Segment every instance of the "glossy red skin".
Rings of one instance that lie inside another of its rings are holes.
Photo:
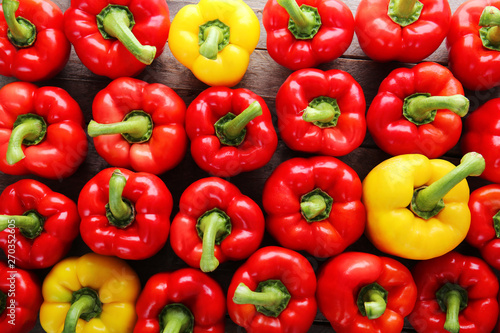
[[[64,195],[53,191],[47,186],[35,180],[22,179],[6,187],[0,196],[0,215],[21,215],[31,210],[35,211],[44,218],[43,229],[42,233],[33,239],[26,238],[18,228],[9,228],[0,232],[0,247],[6,255],[11,254],[10,248],[15,244],[14,262],[16,266],[26,269],[38,269],[51,267],[64,257],[70,249],[72,243],[79,233],[80,218],[78,212],[76,203]]]
[[[484,157],[486,166],[480,177],[496,183],[500,183],[500,144],[499,140],[500,132],[500,98],[494,98],[482,105],[468,116],[465,121],[463,135],[461,141],[461,148],[464,153],[472,151],[478,152]]]
[[[208,275],[198,270],[191,268],[185,268],[170,272],[158,273],[149,278],[140,295],[136,304],[136,311],[138,316],[138,320],[134,329],[134,333],[156,333],[160,332],[159,316],[166,305],[174,303],[180,303],[186,306],[192,313],[194,317],[194,333],[224,333],[225,324],[226,302],[224,292],[218,283]]]
[[[4,15],[2,6],[0,6],[0,75],[15,77],[22,81],[27,81],[31,82],[51,79],[64,68],[69,59],[71,47],[70,41],[66,38],[63,25],[63,13],[59,7],[50,0],[20,0],[19,7],[16,13],[16,17],[22,17],[30,21],[36,28],[36,38],[34,43],[30,47],[24,48],[18,48],[7,38],[8,27]]]
[[[430,55],[440,46],[448,31],[452,14],[448,0],[421,0],[423,7],[420,17],[417,21],[407,26],[403,27],[396,23],[387,15],[389,0],[362,0],[358,5],[355,17],[355,32],[361,48],[367,56],[376,61],[382,62],[395,61],[414,63],[420,62]]]
[[[265,223],[264,216],[259,206],[250,198],[242,194],[235,185],[223,179],[215,177],[207,177],[192,183],[182,194],[179,203],[179,211],[172,222],[170,234],[170,241],[172,248],[177,255],[189,265],[196,268],[200,268],[200,261],[202,253],[202,240],[199,236],[196,229],[197,220],[206,212],[217,207],[228,215],[232,226],[230,234],[219,245],[215,245],[215,257],[222,263],[229,260],[241,260],[247,258],[260,246],[265,230]]]
[[[81,218],[80,231],[83,241],[95,252],[102,255],[115,256],[124,259],[136,260],[149,258],[158,252],[166,243],[170,227],[170,216],[173,204],[171,193],[160,178],[152,174],[141,172],[135,173],[126,169],[119,169],[124,175],[127,180],[122,196],[130,201],[135,208],[136,215],[134,221],[127,227],[122,229],[111,225],[106,216],[105,206],[109,201],[109,179],[116,168],[108,168],[103,170],[86,183],[80,193],[78,201],[78,210]]]
[[[307,332],[311,326],[317,313],[317,305],[315,297],[316,287],[316,277],[311,265],[305,257],[295,251],[275,246],[267,246],[256,251],[234,274],[228,289],[227,300],[228,313],[233,322],[245,328],[247,332],[286,333],[296,333]],[[259,283],[268,280],[279,280],[284,284],[291,296],[288,306],[278,317],[274,318],[257,312],[255,306],[251,304],[240,305],[233,303],[232,298],[238,285],[243,283],[254,291]]]
[[[61,179],[71,176],[86,158],[88,147],[87,137],[83,128],[84,124],[83,114],[77,102],[64,90],[60,88],[47,86],[39,88],[33,84],[25,82],[12,82],[0,88],[0,171],[12,175],[23,175],[30,174],[53,179]],[[47,125],[47,132],[44,139],[38,144],[29,146],[23,146],[23,150],[26,157],[13,165],[9,165],[6,160],[6,155],[8,144],[14,123],[18,115],[28,113],[36,114],[44,118]]]
[[[453,14],[449,32],[446,39],[446,44],[449,54],[448,61],[448,65],[450,69],[454,74],[456,78],[460,80],[465,88],[473,90],[485,90],[500,85],[500,52],[488,49],[484,47],[480,38],[479,33],[480,26],[478,24],[482,12],[486,6],[494,6],[500,9],[500,1],[484,0],[473,0],[464,2]]]
[[[133,56],[117,38],[109,39],[104,39],[97,26],[96,17],[104,8],[110,4],[126,6],[132,12],[135,22],[132,32],[142,45],[150,45],[156,47],[155,58],[159,57],[162,53],[166,44],[170,27],[169,9],[166,1],[162,0],[71,0],[71,6],[64,12],[64,27],[66,35],[72,44],[79,58],[86,67],[95,74],[105,76],[112,79],[128,76],[136,76],[145,69],[147,65],[143,64]]]
[[[499,287],[497,277],[484,261],[475,257],[462,255],[457,252],[453,251],[438,258],[417,262],[412,271],[418,291],[417,301],[414,309],[408,318],[410,323],[420,333],[441,332],[449,332],[443,329],[446,313],[441,310],[436,300],[435,292],[446,283],[458,284],[468,291],[468,306],[459,313],[460,333],[469,333],[492,332],[497,320],[499,311],[498,307],[497,294]]]
[[[110,165],[159,175],[177,166],[184,157],[187,149],[187,137],[184,126],[186,107],[185,103],[172,89],[165,85],[157,83],[148,84],[147,82],[131,78],[117,78],[95,96],[93,103],[93,119],[99,123],[110,123],[121,122],[128,113],[135,110],[142,110],[151,116],[153,123],[153,133],[149,141],[142,143],[130,143],[120,134],[98,136],[93,139],[96,150]]]
[[[332,70],[324,71],[317,69],[302,69],[291,74],[281,86],[276,96],[276,110],[278,118],[278,126],[281,138],[293,150],[323,155],[336,156],[346,155],[361,145],[365,137],[366,131],[366,122],[365,118],[366,104],[364,94],[361,87],[349,73],[339,70]],[[302,119],[302,114],[311,101],[320,96],[324,96],[336,99],[341,112],[336,127],[322,128]]]
[[[422,62],[411,68],[398,68],[391,72],[382,82],[377,93],[368,110],[366,116],[368,129],[376,144],[384,151],[392,155],[411,154],[422,154],[430,158],[436,158],[441,156],[457,144],[462,132],[462,122],[461,117],[449,110],[437,110],[436,116],[433,122],[417,126],[405,118],[403,114],[403,103],[405,98],[415,93],[429,93],[433,96],[449,96],[459,94],[463,95],[464,91],[461,84],[448,69],[441,65],[431,62]]]
[[[405,317],[411,312],[416,300],[417,290],[410,271],[402,264],[394,259],[386,257],[380,257],[370,253],[354,252],[345,252],[329,260],[322,266],[318,275],[318,282],[317,297],[319,309],[329,321],[336,332],[351,333],[371,332],[388,333],[398,333],[402,331]],[[387,308],[378,319],[369,319],[361,314],[357,305],[358,295],[362,287],[376,282],[388,292]]]
[[[339,0],[297,0],[297,4],[300,6],[304,4],[318,9],[322,24],[318,32],[312,39],[300,40],[295,38],[288,28],[288,24],[290,17],[286,10],[278,4],[277,0],[268,0],[263,11],[262,23],[267,33],[267,47],[269,55],[279,64],[292,70],[296,70],[304,68],[315,67],[320,64],[335,60],[339,57],[347,50],[351,43],[354,35],[354,17],[348,6]]]
[[[40,282],[37,277],[31,272],[15,267],[11,267],[3,261],[0,261],[0,292],[7,295],[6,305],[7,307],[0,315],[0,331],[12,333],[26,333],[31,331],[34,327],[37,321],[39,309],[43,301]],[[15,304],[15,308],[9,308],[10,304]],[[12,286],[12,281],[15,284]]]
[[[266,181],[263,192],[263,203],[266,214],[266,227],[268,231],[282,246],[296,250],[304,250],[317,257],[329,257],[340,253],[348,246],[353,243],[363,234],[366,220],[366,210],[361,201],[362,186],[359,178],[355,171],[346,164],[333,157],[322,156],[307,158],[293,158],[284,162],[277,167]],[[308,222],[301,213],[300,203],[301,197],[317,188],[327,193],[333,200],[332,211],[327,219],[315,222]]]
[[[471,225],[465,240],[473,246],[479,249],[482,257],[488,264],[498,270],[500,270],[500,239],[496,237],[493,221],[493,217],[500,211],[500,185],[496,184],[491,184],[478,188],[472,192],[469,201],[469,206],[471,213]]]
[[[272,122],[272,116],[265,102],[261,97],[247,89],[243,88],[233,89],[225,87],[210,87],[202,92],[188,107],[186,114],[186,131],[191,143],[191,154],[196,163],[200,168],[214,176],[223,177],[231,177],[243,172],[251,171],[260,168],[269,162],[277,147],[278,138]],[[245,139],[239,146],[230,146],[222,145],[215,133],[214,123],[229,112],[238,115],[254,101],[258,101],[262,108],[262,114],[251,121],[247,125]]]

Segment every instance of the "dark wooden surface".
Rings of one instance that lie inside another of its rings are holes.
[[[251,56],[250,62],[246,75],[236,87],[245,87],[262,96],[273,113],[276,125],[274,98],[280,86],[292,71],[278,65],[271,59],[266,50],[266,34],[261,22],[261,37],[257,48]],[[395,68],[414,65],[395,62],[381,64],[369,60],[360,49],[355,37],[350,47],[344,55],[335,61],[319,66],[320,70],[339,69],[349,72],[363,88],[368,106],[373,99],[382,80]],[[90,122],[92,100],[96,93],[110,83],[111,79],[96,76],[83,66],[73,50],[69,62],[63,71],[52,80],[36,83],[41,86],[56,86],[64,88],[80,105],[84,113],[86,122]],[[165,84],[174,89],[188,105],[201,91],[209,87],[199,81],[172,56],[167,46],[164,53],[136,78],[152,83],[157,82]],[[56,191],[64,194],[76,201],[80,190],[86,182],[101,170],[109,166],[96,152],[90,138],[89,153],[86,160],[74,175],[61,181],[45,179],[29,176],[20,177],[0,174],[0,191],[10,184],[22,178],[33,178],[43,182]],[[265,181],[277,165],[291,157],[308,155],[291,151],[280,141],[276,152],[270,162],[261,169],[226,179],[239,187],[242,192],[261,204],[261,193]],[[160,176],[172,193],[174,200],[174,208],[171,218],[176,214],[179,198],[184,189],[196,180],[208,176],[195,164],[188,151],[183,161],[174,169],[165,173]],[[138,273],[143,284],[155,273],[173,270],[187,266],[174,253],[167,242],[166,246],[156,255],[146,260],[128,262]],[[353,167],[362,180],[372,168],[390,156],[378,149],[367,132],[363,145],[351,153],[338,158]],[[222,264],[215,272],[210,274],[227,290],[233,272],[243,262],[230,262]],[[471,112],[487,100],[500,96],[498,88],[487,91],[479,92],[466,91],[471,103]],[[347,249],[380,254],[363,235],[358,241]],[[332,328],[319,311],[317,319],[309,332],[333,332]],[[68,256],[79,256],[90,251],[81,238],[77,238]],[[447,64],[447,53],[444,44],[426,60]],[[265,0],[246,0],[261,21]],[[190,1],[168,0],[171,20],[179,9]],[[457,145],[443,157],[457,165],[461,154]],[[457,248],[461,253],[479,256],[478,251],[463,243]],[[469,183],[472,190],[489,183],[478,178],[470,178]],[[245,330],[232,323],[228,316],[226,332],[242,332]],[[304,253],[316,270],[325,261]],[[350,10],[355,13],[359,0],[347,0]],[[69,8],[69,0],[55,0],[62,10]],[[14,78],[0,77],[0,87],[15,80]],[[267,233],[262,245],[277,244]],[[453,0],[450,3],[453,12],[463,1]],[[50,269],[36,271],[42,281]],[[410,260],[399,260],[411,268],[414,262]],[[33,332],[44,332],[38,323]],[[408,323],[405,327],[405,332],[414,332]]]

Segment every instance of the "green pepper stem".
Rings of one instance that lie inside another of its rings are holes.
[[[127,49],[130,52],[141,62],[147,65],[152,63],[156,54],[156,47],[148,45],[142,45],[137,39],[130,29],[130,20],[126,11],[117,7],[116,9],[110,10],[103,19],[103,23],[104,31],[111,36],[117,38]]]
[[[88,133],[90,137],[96,137],[102,135],[122,134],[125,133],[137,138],[141,138],[147,134],[149,130],[150,122],[148,118],[141,116],[133,116],[121,122],[104,124],[98,123],[93,120],[90,121],[88,127]]]
[[[277,0],[278,4],[284,8],[290,16],[293,21],[301,31],[305,32],[316,24],[314,16],[307,12],[303,12],[295,0]]]
[[[217,59],[217,57],[219,50],[219,43],[221,43],[224,37],[224,35],[220,28],[216,26],[211,26],[205,30],[205,40],[201,45],[199,49],[199,53],[206,58],[213,60]]]
[[[249,105],[249,106],[233,119],[227,122],[223,126],[223,133],[226,138],[231,139],[238,137],[241,133],[248,123],[258,116],[262,115],[262,108],[257,100]]]
[[[87,295],[83,295],[71,305],[67,313],[62,333],[76,333],[76,328],[78,321],[82,314],[92,311],[96,305],[95,299],[91,296]]]
[[[394,11],[395,15],[396,15],[403,18],[407,18],[411,16],[415,12],[416,8],[417,1],[415,0],[392,0],[394,3]]]
[[[12,165],[22,160],[25,156],[22,147],[24,140],[28,140],[33,141],[38,139],[43,134],[44,126],[43,120],[36,118],[27,118],[21,123],[13,129],[9,140],[8,147],[6,155],[6,160],[9,165]]]
[[[500,211],[498,211],[493,217],[493,226],[495,231],[496,237],[496,238],[500,238]]]
[[[444,329],[452,333],[459,333],[460,328],[459,319],[459,315],[461,304],[462,298],[459,291],[455,290],[450,290],[445,296],[444,301],[446,305],[446,319],[444,325]]]
[[[327,206],[326,202],[324,197],[320,195],[313,195],[306,201],[301,202],[300,204],[301,210],[306,219],[312,219],[323,213],[326,210]]]
[[[465,96],[457,94],[452,96],[429,96],[419,95],[412,98],[411,99],[408,104],[406,113],[413,121],[420,122],[430,117],[430,113],[435,110],[446,109],[451,111],[462,117],[466,115],[469,109],[469,101]]]
[[[421,211],[428,212],[433,210],[447,193],[460,182],[468,176],[479,176],[484,171],[485,165],[485,161],[482,155],[474,152],[471,152],[464,155],[459,165],[440,179],[418,192],[415,199],[415,206]]]
[[[128,204],[123,200],[122,195],[127,181],[125,177],[119,170],[115,170],[110,178],[109,185],[109,208],[114,218],[121,221],[126,220],[133,214],[132,209],[129,204]]]
[[[382,293],[377,290],[373,289],[366,292],[364,296],[364,306],[366,313],[367,319],[374,319],[378,318],[382,316],[386,309],[387,304]]]
[[[161,333],[177,333],[184,332],[192,326],[192,322],[193,318],[191,313],[189,313],[182,307],[172,307],[167,310],[162,317],[162,321],[166,324],[164,328]]]
[[[34,236],[38,235],[42,227],[42,221],[40,217],[35,213],[29,213],[25,215],[0,215],[0,231],[4,231],[8,228],[17,228],[25,234],[29,236],[32,235]]]
[[[486,6],[483,11],[480,17],[479,25],[485,27],[493,27],[487,31],[487,38],[492,45],[496,45],[500,44],[500,10],[493,6]]]
[[[202,253],[200,261],[200,269],[204,272],[212,272],[218,267],[219,263],[218,259],[215,256],[215,244],[217,236],[222,232],[226,231],[226,226],[227,220],[220,215],[218,212],[213,212],[203,217],[200,221],[200,229],[203,233],[202,246]]]
[[[233,298],[233,302],[237,304],[252,304],[258,306],[272,307],[280,304],[287,300],[290,297],[278,288],[268,287],[264,290],[260,292],[253,291],[247,286],[243,283],[240,283],[235,290]]]
[[[31,45],[34,41],[36,33],[36,29],[32,23],[27,20],[23,18],[16,18],[15,13],[19,7],[19,2],[14,0],[2,0],[2,6],[6,23],[7,23],[10,36],[9,36],[16,46],[27,46]]]
[[[309,106],[304,110],[302,117],[304,121],[309,122],[315,122],[317,121],[326,123],[332,121],[336,115],[336,111],[334,107],[329,103],[324,102],[313,108]]]

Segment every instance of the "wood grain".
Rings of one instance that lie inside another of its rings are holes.
[[[266,33],[261,23],[261,33],[258,47],[252,55],[246,75],[235,88],[242,87],[249,89],[263,97],[271,110],[276,125],[274,98],[280,86],[292,72],[274,62],[266,52]],[[363,89],[368,106],[373,99],[382,80],[393,70],[399,67],[410,67],[414,64],[394,63],[376,63],[366,58],[355,38],[345,54],[336,60],[318,67],[322,69],[340,69],[348,72],[358,81]],[[108,78],[96,76],[83,66],[73,50],[70,59],[64,70],[51,80],[36,83],[41,86],[57,86],[66,89],[82,108],[87,123],[92,119],[91,108],[93,96],[111,82]],[[145,81],[162,83],[174,89],[188,105],[202,91],[208,87],[199,81],[172,56],[167,46],[162,55],[137,77]],[[101,170],[110,166],[96,153],[92,142],[89,137],[89,156],[74,175],[62,181],[43,179],[31,176],[20,176],[0,175],[0,190],[22,178],[32,178],[43,182],[56,191],[64,194],[76,201],[80,190],[91,178]],[[273,170],[282,162],[293,157],[309,155],[292,151],[280,140],[276,153],[270,162],[261,169],[226,179],[239,187],[242,192],[261,204],[263,185]],[[197,168],[188,151],[185,158],[176,168],[161,175],[162,179],[171,191],[174,199],[174,210],[171,217],[178,211],[177,207],[180,196],[185,188],[194,181],[209,175]],[[377,148],[368,132],[362,146],[349,154],[338,158],[353,167],[362,180],[373,167],[390,156]],[[159,253],[149,259],[140,261],[129,261],[130,265],[137,271],[143,284],[155,273],[173,270],[187,266],[174,254],[168,243]],[[227,290],[233,271],[243,262],[230,262],[222,265],[211,275]],[[499,88],[483,92],[466,91],[466,95],[471,100],[471,112],[488,99],[500,97]],[[363,235],[349,250],[381,254]],[[310,332],[334,332],[322,314],[318,312],[317,318]],[[440,48],[426,60],[447,65],[447,52],[443,43]],[[90,251],[79,236],[67,256],[79,256]],[[168,2],[171,20],[182,6],[196,1],[172,0]],[[246,0],[248,4],[255,12],[261,22],[265,0]],[[461,154],[457,145],[442,158],[457,164]],[[479,256],[478,251],[463,243],[457,249],[463,253]],[[477,177],[468,181],[472,190],[489,183]],[[244,332],[228,318],[226,332]],[[324,261],[304,253],[317,270]],[[69,0],[54,0],[64,12],[69,6]],[[347,0],[346,3],[354,14],[356,10],[358,0]],[[262,245],[278,245],[267,233]],[[15,80],[14,78],[0,77],[0,87]],[[450,3],[453,12],[462,1],[454,0]],[[49,269],[36,271],[42,281]],[[411,268],[415,262],[398,259]],[[32,333],[44,332],[38,323]],[[405,332],[414,332],[408,323],[405,327]]]

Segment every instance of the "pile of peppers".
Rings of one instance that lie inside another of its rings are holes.
[[[0,332],[28,333],[38,324],[48,333],[112,332],[123,333],[226,332],[228,319],[248,332],[307,333],[320,312],[336,332],[399,333],[408,322],[416,332],[500,332],[500,98],[494,98],[471,111],[466,92],[492,89],[500,85],[500,0],[466,0],[453,14],[447,0],[361,0],[354,14],[342,0],[267,0],[261,11],[268,56],[290,72],[277,91],[274,105],[245,85],[244,78],[262,34],[256,11],[242,0],[203,0],[180,8],[172,17],[166,0],[73,0],[65,12],[50,0],[0,0],[0,75],[17,79],[0,88],[0,171],[12,180],[0,193],[0,325]],[[341,69],[318,69],[333,63],[349,49],[355,34],[363,54],[376,62],[405,63],[382,78],[376,96],[367,102],[360,81]],[[106,84],[92,99],[89,120],[69,91],[43,82],[58,77],[70,59],[71,46],[89,74],[104,78]],[[191,99],[164,84],[135,78],[150,66],[155,67],[167,44],[175,60],[206,87]],[[348,156],[370,139],[387,157],[361,178]],[[65,195],[64,179],[82,176],[91,143],[102,166],[73,197]],[[167,186],[188,159],[203,175],[178,193]],[[254,175],[262,171],[270,173],[258,198],[249,197],[238,181],[240,174]],[[445,40],[450,60],[447,66],[426,60]],[[157,266],[157,273],[145,277],[137,269],[139,260]],[[165,249],[180,266],[157,265]],[[472,190],[467,177],[481,177],[487,185]],[[456,146],[463,152],[455,164],[445,155]],[[363,237],[372,245],[362,252],[353,246]],[[477,250],[472,255],[460,253],[466,243]],[[86,252],[77,256],[74,250],[81,240]],[[281,143],[288,155],[275,156]],[[285,157],[272,171],[272,161]]]

